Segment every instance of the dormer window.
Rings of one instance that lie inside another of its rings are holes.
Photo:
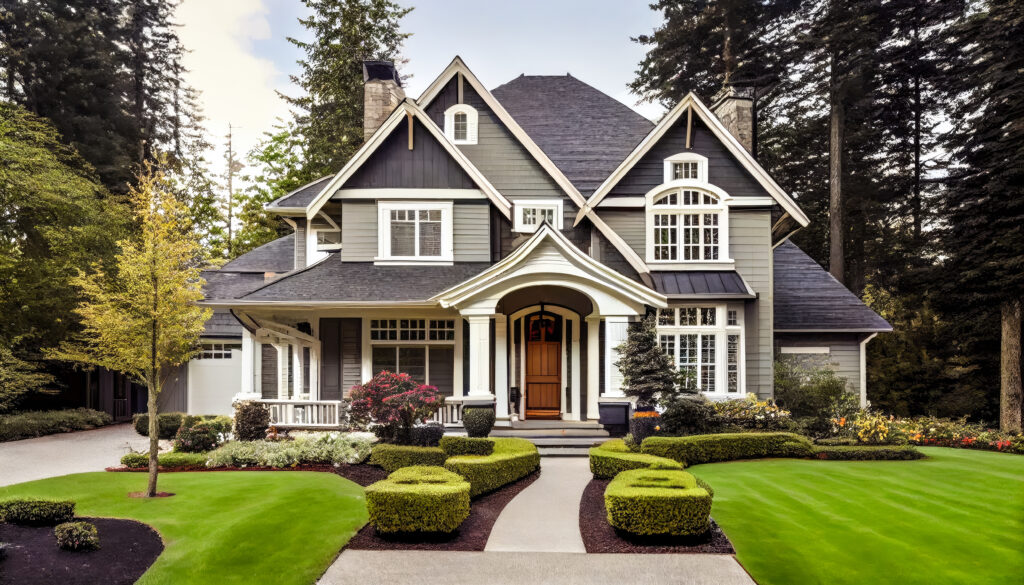
[[[445,113],[445,119],[444,130],[447,137],[455,144],[477,144],[477,138],[478,114],[476,110],[467,104],[458,104],[449,108]]]
[[[538,199],[536,200],[517,200],[513,201],[515,217],[514,231],[521,233],[534,233],[541,224],[545,222],[558,230],[562,230],[562,199]]]
[[[453,258],[453,210],[451,202],[390,202],[379,202],[379,217],[378,230],[379,240],[378,261],[417,262],[451,262]]]
[[[658,263],[717,262],[728,259],[727,244],[727,208],[721,195],[709,189],[687,188],[670,188],[649,196],[647,206],[648,262]]]
[[[698,162],[672,162],[672,171],[673,179],[698,179]]]
[[[666,183],[677,180],[695,181],[704,183],[708,182],[707,165],[707,158],[692,152],[685,152],[668,157],[664,162],[665,166],[664,181]]]
[[[327,251],[340,249],[342,244],[341,235],[341,231],[339,230],[330,229],[330,230],[315,230],[316,240],[316,249],[319,251]]]

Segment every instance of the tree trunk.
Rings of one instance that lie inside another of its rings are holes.
[[[1022,323],[1022,299],[1015,299],[1003,303],[1001,307],[1001,368],[1000,429],[1005,432],[1021,432],[1022,428],[1022,386],[1021,345]]]
[[[156,497],[157,491],[158,467],[159,441],[158,420],[157,421],[158,412],[157,399],[159,392],[159,383],[153,374],[147,381],[148,400],[147,398],[147,409],[149,420],[149,469],[148,478],[147,497]]]
[[[837,58],[834,53],[831,60],[830,119],[829,172],[829,225],[830,247],[829,271],[840,283],[845,283],[844,222],[845,224],[842,188],[842,163],[844,140],[845,109],[840,85]]]
[[[915,245],[919,244],[922,233],[923,214],[922,192],[922,146],[921,142],[922,126],[922,112],[923,108],[921,84],[921,76],[916,70],[913,77],[914,108],[913,135],[914,165],[914,174],[912,208],[913,234]],[[918,59],[922,58],[916,48],[920,45],[917,23],[917,9],[915,4],[914,14],[915,22],[913,30],[913,40],[915,48],[914,56]]]

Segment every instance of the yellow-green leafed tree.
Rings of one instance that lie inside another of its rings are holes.
[[[196,352],[199,337],[211,311],[195,304],[202,299],[199,263],[200,243],[189,227],[187,209],[176,199],[163,174],[156,167],[147,165],[130,193],[136,224],[133,237],[120,241],[114,265],[108,271],[96,264],[89,273],[80,273],[73,281],[84,297],[76,311],[82,317],[83,332],[74,341],[63,344],[56,353],[61,358],[123,372],[145,383],[148,391],[149,434],[149,476],[147,496],[156,497],[158,443],[157,400],[164,383],[176,367],[188,361]]]

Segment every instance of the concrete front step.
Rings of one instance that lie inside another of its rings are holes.
[[[518,420],[510,423],[511,429],[584,429],[603,430],[604,427],[599,422],[591,421],[546,420]]]
[[[539,447],[538,450],[541,457],[589,457],[589,447]]]
[[[528,439],[546,437],[570,437],[593,438],[601,438],[608,439],[609,433],[602,429],[551,428],[541,429],[517,429],[499,428],[495,427],[490,434],[491,437],[519,437]]]

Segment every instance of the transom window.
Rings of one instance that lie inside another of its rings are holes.
[[[380,206],[379,247],[379,259],[451,261],[452,257],[452,205],[448,203],[416,203],[382,202]]]
[[[474,108],[466,104],[456,104],[448,109],[445,113],[444,130],[445,134],[450,140],[456,144],[477,144],[478,113]]]
[[[743,390],[742,369],[742,323],[739,319],[740,314],[737,310],[727,309],[725,305],[711,306],[689,306],[660,309],[657,316],[657,327],[661,347],[683,374],[685,384],[704,393],[727,396],[740,394]]]
[[[415,381],[435,386],[443,395],[452,396],[454,386],[454,367],[456,320],[452,319],[389,318],[385,319],[370,319],[371,370],[374,375],[384,370],[409,374]]]
[[[214,359],[232,359],[232,350],[241,350],[241,344],[233,343],[202,343],[202,348],[200,353],[198,354],[197,359],[207,360]]]
[[[522,233],[533,233],[544,221],[557,229],[562,229],[562,201],[558,199],[547,199],[545,200],[517,200],[513,201],[515,212],[515,220],[514,231]]]
[[[717,261],[727,257],[723,247],[726,209],[717,195],[707,191],[696,189],[677,189],[663,193],[653,198],[648,208],[649,242],[648,260],[656,262],[684,262]]]
[[[455,337],[455,320],[398,319],[371,319],[370,324],[370,339],[374,341],[420,341],[424,340],[439,341],[453,341]]]

